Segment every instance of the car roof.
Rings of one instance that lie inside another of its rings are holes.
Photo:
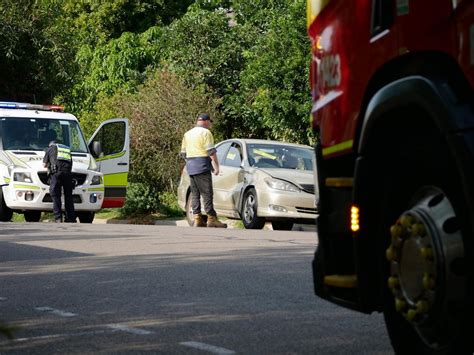
[[[232,138],[219,142],[219,144],[221,144],[227,142],[236,142],[234,141],[240,142],[246,144],[269,144],[274,145],[291,146],[303,148],[307,148],[312,149],[312,147],[307,145],[298,144],[281,141],[272,140],[258,139],[236,138]]]

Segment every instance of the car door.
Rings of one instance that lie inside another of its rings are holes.
[[[120,118],[115,118],[103,122],[95,132],[89,141],[89,148],[97,163],[99,171],[104,174],[104,184],[105,186],[103,208],[120,207],[124,206],[128,178],[130,153],[129,144],[129,126],[128,119]]]
[[[227,152],[226,152],[220,165],[220,172],[218,176],[214,176],[213,184],[214,190],[214,204],[216,209],[224,211],[231,211],[232,215],[238,216],[236,208],[237,200],[241,190],[244,173],[244,171],[242,167],[243,155],[242,145],[238,142],[232,142],[232,143]]]

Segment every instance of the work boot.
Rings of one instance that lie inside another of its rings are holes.
[[[193,226],[196,227],[206,227],[206,224],[204,222],[201,214],[195,214],[194,217],[194,222]]]
[[[208,228],[227,228],[227,224],[223,223],[218,220],[217,216],[208,216],[207,225]]]

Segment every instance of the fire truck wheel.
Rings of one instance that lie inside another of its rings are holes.
[[[388,242],[383,256],[384,262],[383,267],[387,272],[384,281],[384,318],[391,341],[396,353],[447,354],[472,354],[472,341],[469,334],[472,327],[469,322],[472,312],[469,294],[469,245],[463,237],[462,213],[468,210],[462,190],[453,175],[444,174],[437,168],[432,170],[427,167],[424,173],[410,178],[399,175],[393,177],[401,184],[388,193],[384,206],[395,217],[391,222],[385,225]],[[443,168],[447,171],[455,170]]]
[[[265,219],[257,216],[257,197],[255,189],[251,188],[245,192],[244,197],[241,213],[241,216],[243,224],[246,229],[262,229],[265,223]]]
[[[189,191],[186,201],[185,209],[186,211],[186,218],[189,225],[190,226],[192,227],[194,224],[194,218],[191,203],[191,194]],[[206,223],[207,223],[207,215],[203,214],[202,217],[203,222]]]
[[[41,218],[41,211],[25,211],[24,214],[24,218],[26,222],[39,222]]]
[[[79,219],[80,223],[92,223],[94,219],[95,215],[95,213],[93,212],[76,212],[77,216]]]
[[[9,208],[7,206],[3,197],[3,192],[1,188],[0,189],[0,221],[2,222],[6,222],[11,221],[13,215],[13,211]]]

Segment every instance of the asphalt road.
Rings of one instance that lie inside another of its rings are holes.
[[[381,315],[364,315],[333,305],[313,296],[310,264],[317,241],[315,232],[252,231],[233,229],[226,230],[167,226],[148,226],[113,224],[1,223],[0,231],[0,320],[19,327],[12,342],[0,337],[0,354],[314,354],[393,354]]]

